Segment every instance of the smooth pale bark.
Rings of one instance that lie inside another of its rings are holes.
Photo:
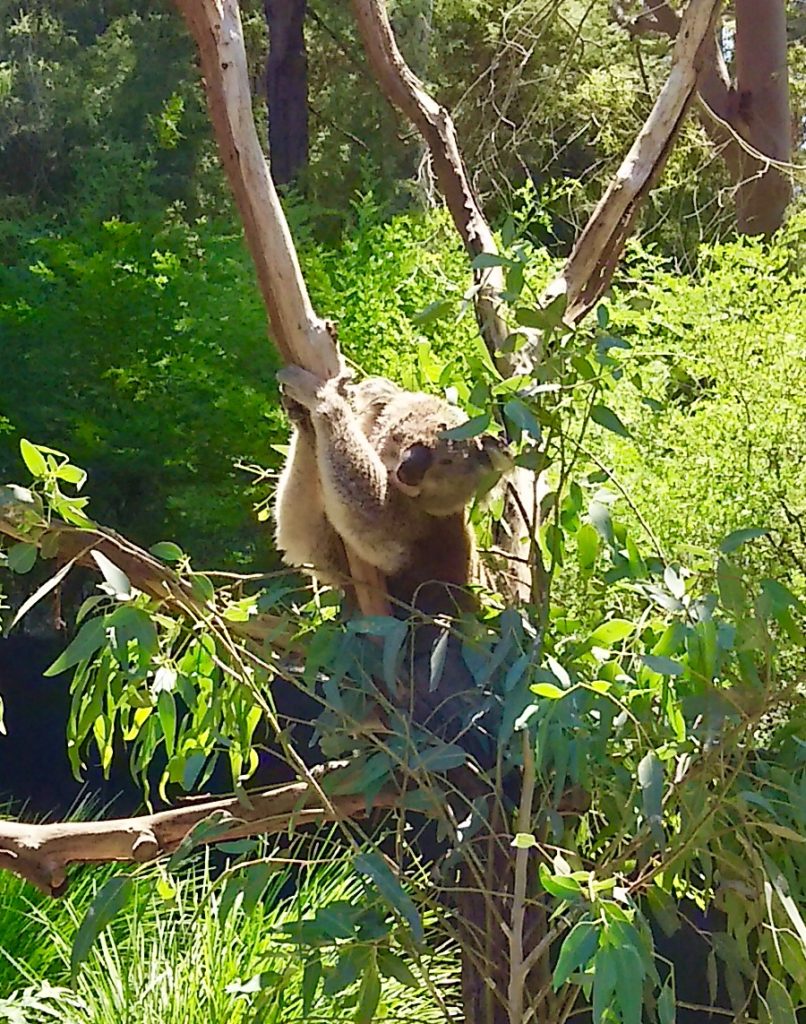
[[[563,293],[567,296],[566,321],[572,324],[580,321],[596,304],[608,288],[643,202],[661,173],[689,106],[695,94],[700,73],[711,47],[721,0],[690,0],[682,18],[675,42],[670,73],[645,123],[617,172],[577,240],[563,271],[547,290],[547,298]]]
[[[220,157],[235,197],[269,317],[273,340],[285,361],[297,364],[324,378],[338,374],[343,366],[332,325],[317,316],[310,301],[288,226],[258,139],[254,121],[243,32],[237,0],[175,0],[197,44],[210,115],[216,135]],[[346,549],[358,605],[366,615],[386,615],[390,609],[382,574]]]
[[[785,170],[770,162],[790,163],[792,155],[792,116],[789,100],[786,10],[786,0],[737,0],[735,37],[736,85],[732,83],[723,54],[715,35],[711,39],[698,78],[700,116],[704,127],[724,162],[735,188],[737,225],[742,233],[770,235],[781,226],[792,192],[791,176]],[[675,39],[680,27],[680,16],[663,0],[657,0],[633,21],[627,23],[628,30],[635,35],[659,33]]]

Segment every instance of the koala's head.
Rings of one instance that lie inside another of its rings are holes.
[[[388,406],[378,424],[375,440],[380,455],[389,472],[392,483],[400,492],[413,499],[425,513],[435,516],[447,516],[462,511],[482,488],[492,483],[512,465],[505,444],[495,437],[489,435],[457,440],[444,437],[445,433],[465,422],[466,418],[460,410],[437,398],[423,394],[403,393]]]

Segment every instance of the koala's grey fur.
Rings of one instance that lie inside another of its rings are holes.
[[[342,539],[363,559],[386,574],[392,599],[426,610],[420,598],[431,582],[461,588],[470,581],[474,562],[472,535],[465,521],[465,508],[488,478],[501,474],[507,459],[494,437],[452,441],[440,436],[467,419],[460,410],[435,396],[405,391],[384,378],[371,378],[354,385],[337,378],[325,381],[298,367],[289,367],[279,373],[296,431],[277,491],[277,543],[289,565],[310,566],[315,576],[327,584],[343,584],[348,574]]]

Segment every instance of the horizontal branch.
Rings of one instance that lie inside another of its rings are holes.
[[[211,829],[199,829],[198,845],[222,842],[253,835],[282,833],[290,828],[365,816],[369,810],[393,806],[399,798],[399,792],[385,789],[369,801],[365,793],[330,796],[328,806],[324,807],[314,788],[303,780],[249,794],[245,800],[237,797],[207,800],[147,815],[99,821],[33,824],[0,820],[0,869],[13,872],[52,897],[62,895],[67,887],[67,869],[70,864],[120,862],[143,863],[174,852],[195,826],[209,820]],[[318,784],[329,787],[337,781],[339,772],[349,773],[350,767],[344,761],[320,766],[312,771]]]
[[[125,573],[134,588],[162,603],[171,611],[184,617],[208,619],[212,609],[195,594],[191,582],[147,552],[113,530],[95,525],[85,528],[54,520],[31,526],[29,520],[34,506],[25,502],[15,504],[6,501],[0,507],[0,534],[16,542],[33,544],[57,558],[62,568],[70,562],[98,573],[99,567],[91,554],[98,551]],[[293,633],[283,629],[283,621],[279,617],[263,614],[244,622],[227,622],[227,627],[232,633],[260,645],[270,636],[273,646],[288,650]]]

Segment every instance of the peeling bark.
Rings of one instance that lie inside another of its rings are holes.
[[[708,55],[721,0],[690,0],[682,18],[675,42],[670,73],[647,120],[579,237],[562,272],[548,288],[547,298],[563,293],[567,296],[566,321],[571,324],[579,322],[596,304],[608,288],[642,203],[661,173],[696,89],[701,70]]]
[[[770,235],[781,226],[792,192],[792,183],[786,172],[774,163],[790,163],[792,156],[792,125],[788,81],[786,11],[785,0],[737,0],[735,7],[736,21],[735,49],[736,59],[736,85],[732,81],[715,34],[708,42],[704,60],[698,74],[700,117],[706,132],[725,163],[731,180],[736,187],[737,226],[742,233]],[[678,35],[681,19],[665,0],[659,0],[626,26],[634,34],[660,33],[674,39]]]

